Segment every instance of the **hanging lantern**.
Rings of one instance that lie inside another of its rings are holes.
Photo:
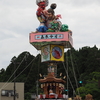
[[[62,78],[65,79],[67,77],[65,76]]]
[[[50,86],[52,86],[52,83],[50,83]]]
[[[60,73],[60,76],[62,76],[62,73]]]
[[[55,83],[53,83],[53,86],[55,86]]]
[[[45,83],[43,85],[45,88]]]
[[[41,73],[40,72],[39,76],[42,77]]]
[[[58,83],[56,83],[56,86],[58,86]]]
[[[41,88],[43,88],[43,84],[41,84]]]

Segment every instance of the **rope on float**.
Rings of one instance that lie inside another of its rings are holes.
[[[63,64],[66,74],[68,79],[73,90],[74,91],[75,91],[71,81],[69,75],[68,76],[68,71],[67,70],[65,67],[64,62]],[[75,93],[76,95],[76,92]]]
[[[67,70],[64,64],[64,61],[63,64],[66,74],[67,78],[67,82],[69,80],[71,86],[76,96],[76,93],[72,83],[68,74],[68,59],[66,60]],[[66,59],[67,57],[67,51],[66,53]],[[68,82],[67,84],[67,90],[68,88]],[[68,90],[67,93],[68,95]],[[68,48],[68,50],[69,50],[69,49]]]
[[[74,67],[74,63],[73,62],[71,50],[68,51],[70,51],[70,55],[72,67],[73,72],[76,85],[77,89],[78,87],[78,85],[76,75]],[[80,95],[79,89],[78,91],[78,95]]]

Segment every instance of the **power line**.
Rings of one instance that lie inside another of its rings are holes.
[[[20,75],[21,75],[26,68],[30,66],[29,65],[38,57],[35,58],[23,69],[12,81],[8,83],[8,82],[17,70],[20,66],[24,59],[23,57],[23,59],[18,67],[11,76],[8,80],[0,89],[0,90],[5,88],[6,87],[13,81]]]

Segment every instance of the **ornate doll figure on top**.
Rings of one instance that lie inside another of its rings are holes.
[[[47,10],[46,11],[46,6],[48,6],[48,0],[37,0],[36,2],[38,6],[38,8],[36,14],[38,19],[40,23],[39,27],[35,30],[38,30],[35,32],[59,32],[60,31],[61,32],[70,31],[72,35],[72,32],[68,29],[68,25],[66,24],[62,24],[60,20],[61,16],[62,15],[55,15],[55,13],[54,9],[56,9],[57,5],[54,3],[51,4],[49,9]]]
[[[46,13],[46,9],[45,9],[47,5],[48,7],[48,0],[36,0],[36,4],[38,5],[38,8],[36,12],[37,17],[40,23],[40,25],[37,29],[37,31],[42,32],[46,32],[47,28],[45,24],[46,24],[46,15],[45,17]]]
[[[59,16],[60,18],[62,17],[57,15],[56,17],[55,15],[55,11],[54,10],[57,6],[54,2],[53,5],[52,3],[50,7],[47,11],[47,25],[48,29],[47,32],[54,32],[59,31],[62,24],[60,20],[59,20]]]

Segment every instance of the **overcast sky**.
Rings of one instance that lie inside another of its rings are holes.
[[[27,51],[31,53],[31,54],[35,56],[39,53],[29,42],[29,33],[33,31],[34,32],[39,25],[39,21],[37,19],[36,15],[36,11],[38,7],[36,4],[36,0],[0,0],[0,69],[3,68],[7,69],[6,68],[9,64],[11,60],[12,57],[15,56],[17,57],[19,54],[25,51]],[[46,8],[48,9],[51,3],[57,3],[57,9],[56,7],[55,12],[56,14],[60,14],[62,15],[62,19],[61,20],[63,24],[67,24],[68,25],[70,30],[72,30],[73,34],[73,45],[76,50],[85,46],[88,46],[93,47],[95,44],[99,49],[100,47],[100,0],[49,0],[49,6]]]

